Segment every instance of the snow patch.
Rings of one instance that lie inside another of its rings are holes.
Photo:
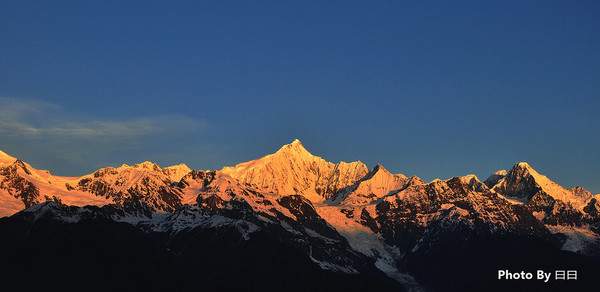
[[[317,232],[311,229],[307,228],[305,228],[305,230],[309,236],[316,238],[319,238],[323,240],[328,243],[336,243],[340,241],[336,240],[335,240],[328,237],[324,236]]]
[[[322,204],[314,204],[319,215],[337,230],[348,242],[353,249],[361,253],[374,259],[379,262],[377,268],[407,287],[417,287],[416,281],[407,275],[399,271],[394,265],[395,259],[401,258],[401,254],[397,247],[388,246],[380,235],[376,234],[370,229],[353,220],[348,218],[341,212],[339,207]]]
[[[527,203],[528,201],[528,199],[523,197],[514,197],[504,196],[497,193],[498,196],[504,199],[510,203],[514,205],[522,205]]]
[[[353,268],[351,267],[345,266],[341,266],[333,263],[322,261],[315,259],[312,255],[312,247],[310,247],[309,256],[311,260],[319,265],[321,269],[325,270],[329,270],[337,272],[339,272],[347,274],[359,274],[359,272]]]
[[[560,225],[556,226],[550,225],[545,226],[553,233],[559,233],[563,234],[567,236],[567,241],[562,245],[562,250],[585,254],[587,250],[596,246],[596,249],[600,244],[600,236],[588,229],[579,227],[566,226]]]
[[[401,272],[391,264],[385,260],[380,258],[375,262],[375,266],[382,271],[392,278],[403,284],[404,287],[409,291],[421,291],[423,290],[415,279],[410,275],[406,273]]]
[[[10,216],[26,208],[24,203],[20,200],[9,194],[7,190],[0,189],[0,217]]]
[[[536,212],[532,212],[533,216],[537,218],[537,219],[541,221],[547,217],[548,217],[548,214],[544,211],[534,211]]]

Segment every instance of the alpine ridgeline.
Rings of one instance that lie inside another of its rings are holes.
[[[183,164],[164,168],[150,162],[116,168],[108,167],[81,177],[59,177],[33,167],[0,151],[0,217],[0,253],[13,279],[26,279],[29,266],[44,271],[40,277],[51,280],[70,270],[70,282],[97,282],[109,288],[118,285],[133,288],[195,288],[200,282],[206,289],[267,289],[357,291],[365,289],[431,291],[526,288],[591,286],[600,284],[594,273],[600,268],[600,198],[581,188],[565,189],[521,161],[507,171],[497,171],[482,183],[474,174],[426,183],[418,177],[391,173],[379,164],[370,169],[360,162],[333,164],[309,153],[297,139],[273,154],[216,171],[193,171]],[[497,271],[505,269],[522,271],[576,269],[580,273],[577,281],[552,281],[546,284],[535,281],[499,281]]]

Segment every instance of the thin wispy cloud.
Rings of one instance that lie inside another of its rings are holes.
[[[193,145],[197,145],[208,126],[206,122],[181,115],[140,116],[126,119],[108,119],[101,116],[93,116],[70,112],[60,105],[42,101],[10,98],[0,98],[0,149],[6,151],[10,154],[33,162],[38,161],[42,167],[63,172],[77,174],[77,169],[85,170],[128,162],[132,163],[156,159],[168,153],[175,153],[173,161],[165,161],[164,163],[185,162],[183,155],[189,155],[177,141],[185,140]]]
[[[158,135],[172,135],[176,133],[183,134],[196,131],[201,131],[207,127],[206,123],[182,115],[165,115],[150,117],[140,117],[124,120],[112,120],[93,118],[86,120],[66,111],[60,106],[45,102],[30,100],[20,100],[9,98],[0,98],[0,136],[24,139],[49,139],[64,138],[78,140],[91,140],[111,138],[117,143],[122,139],[129,141],[133,139]]]

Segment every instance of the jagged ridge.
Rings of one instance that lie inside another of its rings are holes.
[[[537,172],[527,163],[518,163],[508,172],[499,170],[483,183],[473,175],[426,183],[415,176],[408,178],[401,174],[392,174],[379,164],[369,170],[362,162],[332,164],[308,152],[299,140],[295,140],[273,154],[218,171],[194,171],[184,165],[162,168],[150,162],[116,168],[108,167],[79,178],[60,178],[32,168],[26,164],[5,154],[0,156],[1,199],[10,198],[21,200],[25,207],[48,200],[70,205],[105,205],[115,211],[108,217],[112,220],[128,222],[149,232],[180,232],[197,228],[214,228],[218,222],[227,222],[228,226],[239,229],[246,240],[252,237],[253,230],[270,230],[274,228],[294,235],[295,240],[317,243],[324,248],[318,252],[300,244],[312,261],[324,269],[346,273],[353,273],[361,270],[345,251],[352,250],[369,257],[389,276],[408,286],[419,285],[397,265],[401,254],[413,255],[427,253],[436,248],[436,243],[462,236],[528,238],[582,253],[593,253],[598,241],[600,203],[588,192],[579,186],[568,191]],[[573,245],[574,239],[588,238],[579,245]],[[331,243],[337,248],[329,251]],[[73,200],[78,196],[86,200]]]

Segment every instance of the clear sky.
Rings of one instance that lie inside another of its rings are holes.
[[[578,185],[600,194],[600,2],[596,1],[5,1],[0,1],[0,149],[33,165],[59,175],[84,175],[100,167],[151,161],[167,166],[184,162],[194,169],[217,169],[267,155],[298,137],[309,151],[332,162],[361,160],[370,167],[379,162],[392,172],[418,176],[427,181],[474,173],[483,180],[497,169],[509,169],[516,162],[527,161],[538,171],[568,188]]]

